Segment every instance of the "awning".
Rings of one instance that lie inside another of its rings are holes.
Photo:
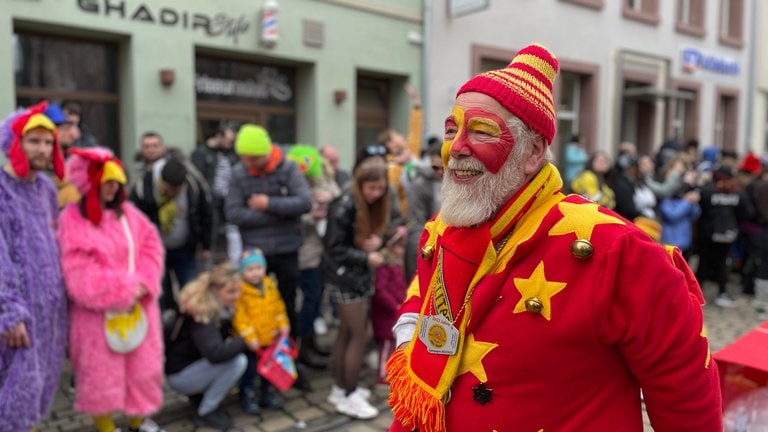
[[[691,100],[695,99],[695,93],[689,91],[666,89],[661,89],[650,86],[643,86],[639,87],[633,87],[625,88],[623,92],[623,96],[628,98],[645,99],[656,99],[660,98],[669,99],[674,99]]]

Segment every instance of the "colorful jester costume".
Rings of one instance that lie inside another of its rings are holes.
[[[427,223],[421,237],[417,274],[408,291],[395,331],[411,340],[394,354],[386,367],[391,387],[390,402],[395,419],[390,431],[442,432],[446,431],[523,432],[643,431],[641,389],[652,425],[657,432],[720,431],[722,427],[718,373],[704,333],[701,290],[678,251],[667,251],[631,222],[579,196],[561,194],[562,180],[554,166],[546,162],[487,222],[464,227],[446,225],[442,212]],[[458,91],[486,94],[550,143],[555,133],[551,92],[558,61],[543,47],[532,45],[521,50],[507,69],[485,73],[472,79]],[[469,95],[470,109],[458,103],[446,124],[446,140],[443,147],[444,163],[468,155],[482,161],[489,172],[497,172],[507,158],[493,157],[516,145],[502,118],[491,117],[497,111],[483,111],[478,95]],[[497,137],[498,143],[475,145],[467,135],[482,130],[482,138]]]

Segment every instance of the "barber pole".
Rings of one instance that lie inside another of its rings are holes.
[[[262,44],[268,47],[272,47],[276,45],[279,39],[278,24],[277,13],[278,15],[278,4],[277,0],[266,0],[263,7],[261,17],[261,40]]]

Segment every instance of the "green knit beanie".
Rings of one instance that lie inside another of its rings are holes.
[[[262,156],[270,154],[272,148],[271,139],[265,129],[260,126],[252,124],[245,124],[240,129],[237,135],[235,146],[235,152],[239,155]]]

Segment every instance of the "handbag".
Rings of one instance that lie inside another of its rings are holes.
[[[260,358],[257,364],[257,373],[266,379],[282,392],[288,390],[294,383],[298,376],[295,361],[297,355],[297,351],[294,341],[287,335],[281,335],[272,342],[267,348],[259,351]]]
[[[107,344],[112,351],[122,354],[129,353],[136,349],[142,343],[146,336],[148,328],[147,318],[143,308],[140,303],[136,302],[128,311],[122,312],[106,311],[104,328]],[[129,264],[128,269],[129,273],[135,272],[135,247],[128,222],[123,214],[120,219],[127,240],[129,252],[128,257]]]

